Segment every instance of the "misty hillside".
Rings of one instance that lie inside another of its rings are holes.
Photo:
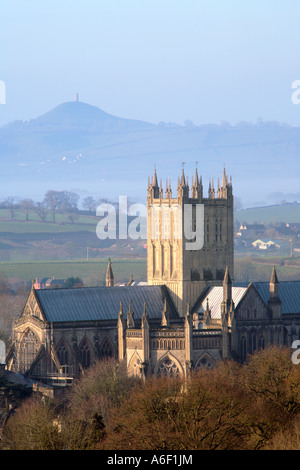
[[[36,130],[41,129],[51,130],[70,131],[74,130],[85,131],[91,134],[106,131],[116,131],[127,130],[152,127],[151,124],[129,119],[120,118],[105,112],[99,108],[79,101],[69,102],[63,103],[41,116],[29,122],[29,127]]]
[[[163,187],[166,179],[170,177],[176,194],[177,177],[181,171],[182,162],[185,162],[186,175],[192,176],[197,161],[199,173],[203,175],[204,188],[208,186],[208,179],[213,177],[216,185],[225,165],[228,173],[233,176],[234,194],[246,203],[269,202],[266,197],[271,193],[292,193],[299,193],[298,175],[300,170],[300,128],[292,127],[274,122],[257,124],[243,123],[233,126],[226,123],[196,126],[189,122],[184,126],[168,123],[153,124],[114,116],[94,106],[76,101],[61,104],[43,115],[26,122],[16,121],[0,128],[0,154],[2,174],[0,197],[12,196],[37,197],[44,194],[47,189],[57,189],[76,190],[84,195],[93,194],[115,198],[119,195],[127,195],[145,201],[147,181],[156,165],[159,178],[163,178]]]

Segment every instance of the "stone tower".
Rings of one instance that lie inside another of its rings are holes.
[[[152,179],[148,181],[147,206],[148,229],[147,271],[148,285],[155,285],[165,284],[169,288],[176,306],[181,316],[185,315],[187,302],[192,307],[208,282],[212,285],[222,285],[227,266],[233,279],[233,205],[232,182],[228,179],[224,168],[222,183],[218,185],[216,193],[214,187],[214,182],[209,181],[208,198],[203,197],[203,191],[202,178],[199,178],[197,168],[190,189],[188,181],[182,168],[182,177],[178,178],[177,195],[173,198],[171,184],[167,180],[164,192],[161,181],[159,186],[156,169]]]

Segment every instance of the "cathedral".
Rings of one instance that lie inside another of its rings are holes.
[[[238,361],[245,361],[248,355],[270,344],[291,346],[294,340],[300,339],[300,281],[279,282],[275,268],[270,273],[269,281],[239,285],[234,282],[234,203],[232,181],[224,172],[215,190],[214,180],[209,182],[208,195],[204,198],[202,180],[196,169],[190,185],[183,169],[179,179],[175,196],[168,180],[164,191],[155,171],[148,183],[147,198],[147,283],[130,282],[122,286],[114,285],[113,264],[108,260],[106,286],[50,289],[36,289],[32,287],[20,318],[13,325],[12,346],[7,355],[6,368],[53,387],[67,386],[97,359],[112,356],[125,363],[128,374],[146,379],[153,375],[187,376],[190,371],[201,367],[212,368],[218,361],[231,358]]]

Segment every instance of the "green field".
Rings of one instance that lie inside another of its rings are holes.
[[[258,224],[262,223],[266,224],[275,223],[300,223],[300,204],[288,204],[284,205],[277,205],[258,208],[253,208],[241,210],[235,212],[235,219],[241,223],[245,222],[249,224]]]
[[[97,260],[93,261],[44,261],[20,263],[10,263],[0,262],[0,276],[11,280],[25,282],[30,285],[31,281],[37,278],[49,277],[50,278],[54,277],[58,279],[65,279],[69,277],[80,277],[86,286],[104,285],[107,266],[107,260]],[[146,260],[112,259],[112,264],[115,282],[116,283],[129,281],[132,274],[136,281],[146,281]]]
[[[26,215],[20,210],[15,210],[13,219],[10,218],[10,212],[6,209],[0,209],[0,233],[55,233],[66,232],[89,231],[95,231],[97,223],[99,220],[97,217],[93,216],[78,214],[72,214],[73,220],[73,224],[68,214],[57,214],[55,224],[52,220],[52,217],[48,214],[46,221],[42,222],[34,211],[30,212],[28,221],[26,221]]]
[[[80,224],[76,223],[72,224],[59,224],[36,222],[16,222],[0,221],[0,233],[4,234],[5,233],[50,233],[73,232],[77,232],[84,231],[95,232],[97,223],[96,221],[92,224]]]
[[[298,258],[286,260],[282,258],[272,259],[263,259],[259,260],[248,257],[235,257],[235,268],[234,278],[236,282],[253,282],[264,281],[269,282],[273,266],[275,265],[279,280],[280,281],[300,280],[300,259]]]
[[[105,278],[107,266],[107,260],[95,260],[91,261],[44,261],[20,263],[0,263],[0,277],[4,277],[14,284],[26,283],[26,289],[30,288],[33,279],[46,277],[51,278],[66,279],[69,277],[80,277],[86,286],[90,286],[105,285]],[[236,282],[242,282],[269,281],[274,263],[275,264],[278,276],[281,281],[300,279],[300,259],[290,260],[291,265],[286,264],[282,265],[282,260],[278,260],[260,261],[255,259],[239,257],[235,259],[235,270],[234,277]],[[125,283],[129,281],[131,276],[137,281],[146,281],[147,276],[146,269],[146,259],[112,259],[112,264],[115,283]]]
[[[0,209],[0,233],[51,233],[74,232],[82,231],[95,232],[99,218],[93,215],[79,214],[66,214],[56,213],[56,223],[53,223],[51,214],[48,214],[45,222],[41,221],[36,213],[33,211],[28,214],[29,219],[27,222],[25,213],[21,210],[15,210],[13,220],[8,209]],[[275,205],[258,208],[252,208],[241,210],[235,212],[235,219],[241,223],[245,222],[249,224],[260,223],[268,224],[273,223],[300,223],[300,204],[283,204],[281,205]],[[70,220],[70,215],[74,219]]]
[[[0,209],[0,276],[10,280],[15,285],[22,283],[30,287],[32,280],[43,277],[65,279],[72,276],[81,278],[86,286],[104,285],[108,257],[112,257],[115,283],[128,282],[132,274],[136,281],[146,281],[146,253],[143,247],[143,243],[131,242],[109,244],[105,241],[98,240],[96,236],[96,226],[99,219],[94,216],[81,213],[75,214],[72,222],[67,214],[56,214],[56,223],[52,222],[50,213],[46,222],[41,222],[35,212],[29,213],[29,221],[26,221],[26,215],[20,210],[14,210],[14,219],[10,219],[10,212],[5,209]],[[280,280],[300,279],[300,260],[296,258],[289,260],[282,253],[278,258],[270,259],[266,255],[260,257],[247,253],[236,253],[235,260],[235,280],[240,282],[255,281],[268,281],[271,273],[272,265],[276,264]],[[300,222],[300,205],[294,204],[244,210],[236,212],[235,216],[240,222],[253,223],[288,222]],[[86,261],[88,247],[90,247],[89,258]],[[101,254],[96,250],[102,248]]]

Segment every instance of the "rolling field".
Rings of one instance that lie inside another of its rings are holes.
[[[61,279],[65,279],[69,277],[80,277],[86,286],[105,285],[105,280],[107,265],[107,260],[95,260],[91,261],[46,261],[15,263],[10,263],[0,262],[0,276],[10,280],[25,282],[29,287],[33,279],[45,277]],[[115,283],[130,281],[131,274],[138,281],[146,281],[146,260],[112,259],[112,264]]]
[[[235,212],[235,219],[241,223],[256,224],[265,223],[263,224],[278,223],[300,223],[300,204],[288,204],[284,205],[276,205],[258,208],[253,208],[241,210]]]
[[[131,274],[136,281],[146,281],[146,253],[142,244],[126,242],[122,244],[117,242],[99,240],[96,236],[96,226],[99,218],[91,215],[80,213],[74,215],[71,222],[69,214],[56,214],[56,223],[52,223],[52,218],[49,213],[46,222],[41,222],[35,212],[30,212],[26,222],[26,215],[20,210],[15,210],[13,220],[8,209],[0,209],[0,276],[10,280],[12,284],[25,283],[26,287],[30,287],[32,280],[43,277],[65,279],[72,276],[81,278],[86,286],[104,285],[108,256],[112,259],[115,283],[129,282]],[[268,259],[264,256],[260,259],[248,254],[237,253],[235,257],[235,270],[234,277],[236,282],[261,281],[269,281],[273,264],[276,264],[278,275],[280,280],[300,279],[300,258],[286,259],[281,256]],[[248,223],[278,221],[300,221],[300,204],[251,209],[236,212],[235,217]],[[91,248],[87,257],[87,248]]]
[[[300,280],[300,262],[299,258],[287,260],[279,258],[276,259],[264,260],[251,259],[250,257],[235,257],[235,271],[234,276],[235,282],[253,282],[264,281],[269,282],[273,266],[275,265],[279,281],[283,281]]]
[[[95,216],[77,214],[73,215],[73,223],[67,214],[62,214],[58,213],[56,216],[56,222],[53,224],[52,217],[48,214],[45,222],[41,221],[37,214],[33,210],[29,214],[29,219],[27,222],[24,212],[20,210],[14,210],[14,219],[11,219],[9,209],[0,209],[0,234],[11,233],[23,234],[44,233],[58,233],[65,232],[88,231],[95,231],[97,223],[100,219]]]
[[[26,215],[20,210],[15,210],[13,219],[10,218],[11,214],[7,209],[0,209],[0,261],[5,262],[20,263],[24,262],[72,260],[85,259],[88,246],[92,249],[104,250],[113,243],[109,240],[98,240],[96,233],[96,229],[99,218],[95,216],[82,213],[68,214],[56,214],[56,223],[53,223],[52,218],[48,213],[46,222],[39,220],[37,214],[33,211],[28,214],[29,221],[26,220]],[[105,255],[106,260],[108,256]]]
[[[44,261],[17,263],[12,263],[0,262],[0,277],[7,279],[13,284],[26,282],[26,287],[30,288],[32,280],[43,277],[63,279],[70,277],[80,277],[86,286],[105,285],[105,280],[107,265],[107,259],[103,260],[81,261]],[[275,264],[279,280],[283,281],[300,279],[300,259],[295,259],[294,263],[282,264],[281,260],[270,260],[270,262],[262,262],[248,258],[235,258],[235,271],[234,276],[235,282],[247,282],[264,281],[269,282],[273,266]],[[147,277],[146,268],[147,264],[146,259],[112,259],[112,264],[115,281],[115,284],[129,281],[132,274],[135,281],[146,281]]]

